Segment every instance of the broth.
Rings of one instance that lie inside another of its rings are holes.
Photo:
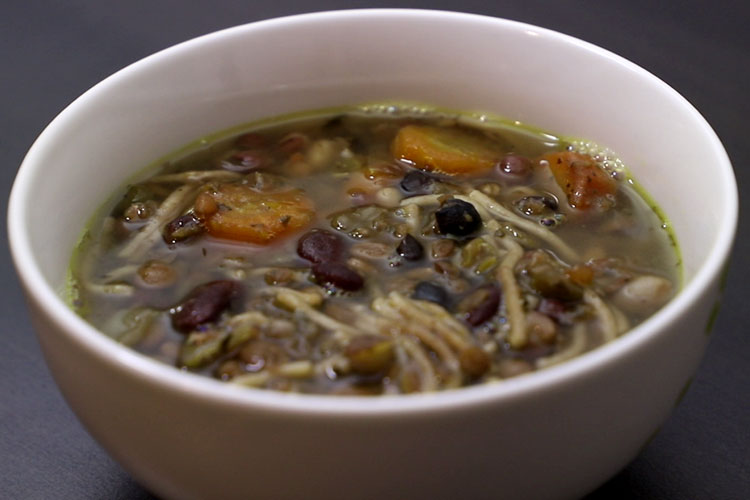
[[[166,161],[154,174],[121,189],[83,237],[71,267],[73,304],[78,313],[110,337],[145,354],[177,367],[246,386],[307,393],[375,395],[432,391],[500,380],[557,364],[610,341],[644,320],[671,298],[679,287],[679,255],[665,220],[641,193],[615,156],[590,144],[558,137],[512,123],[435,110],[373,106],[316,112],[245,129]]]

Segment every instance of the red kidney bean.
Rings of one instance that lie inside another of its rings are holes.
[[[500,288],[495,284],[483,286],[474,293],[480,293],[484,295],[483,299],[471,310],[465,316],[466,322],[473,326],[478,326],[484,323],[493,317],[497,312],[500,302],[501,295]]]
[[[318,229],[315,229],[304,234],[298,241],[297,252],[299,256],[314,263],[319,263],[325,261],[338,261],[342,260],[345,254],[345,250],[343,238],[339,235],[330,231]]]
[[[312,269],[314,278],[319,284],[330,285],[336,288],[347,291],[356,291],[360,289],[364,286],[364,279],[361,275],[344,264],[339,262],[329,261],[315,263]]]
[[[529,177],[532,172],[532,164],[531,160],[523,156],[514,154],[507,154],[497,164],[496,169],[500,175],[502,177],[509,180],[520,181]]]
[[[220,280],[203,284],[194,289],[177,305],[170,310],[172,324],[175,329],[181,332],[190,332],[203,324],[217,319],[222,312],[229,307],[232,300],[239,295],[241,288],[239,283],[231,280]]]

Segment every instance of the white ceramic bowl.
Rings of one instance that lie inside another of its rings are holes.
[[[691,378],[708,340],[707,330],[720,293],[720,277],[733,240],[737,215],[736,185],[728,158],[713,131],[694,108],[666,84],[632,63],[590,44],[541,28],[493,18],[431,11],[376,10],[321,13],[260,22],[215,33],[160,52],[118,72],[80,97],[49,125],[28,153],[14,185],[9,208],[9,233],[13,255],[48,364],[69,404],[94,437],[142,483],[160,496],[178,498],[575,498],[594,488],[631,460],[665,420]],[[90,215],[134,170],[202,135],[263,117],[305,109],[396,98],[467,110],[484,110],[565,134],[592,139],[617,151],[638,179],[667,212],[682,246],[686,280],[684,290],[658,314],[616,341],[562,365],[502,383],[435,394],[370,399],[292,395],[232,387],[157,363],[111,341],[69,310],[59,296],[72,248]]]

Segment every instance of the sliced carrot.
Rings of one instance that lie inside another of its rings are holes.
[[[479,173],[495,166],[503,154],[499,146],[486,137],[458,128],[442,128],[424,125],[408,125],[401,128],[394,139],[392,146],[392,152],[397,159],[406,161],[423,170],[434,171],[452,175],[469,174]]]
[[[586,211],[592,209],[604,210],[610,207],[613,202],[611,196],[617,192],[617,183],[606,171],[602,169],[591,156],[568,151],[544,154],[541,159],[547,161],[557,183],[562,189],[567,197],[569,203],[572,207]]]
[[[297,189],[281,192],[261,192],[241,184],[222,184],[209,193],[219,209],[206,217],[206,227],[210,235],[220,238],[259,244],[264,244],[297,231],[309,224],[313,217],[314,211],[313,203],[302,191]]]

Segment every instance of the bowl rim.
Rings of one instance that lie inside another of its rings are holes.
[[[737,228],[738,210],[737,186],[729,158],[717,135],[697,110],[674,89],[645,69],[605,49],[563,33],[521,22],[481,15],[446,11],[414,9],[353,9],[300,14],[259,21],[232,27],[197,37],[162,50],[129,65],[96,84],[61,111],[45,128],[30,148],[19,169],[10,194],[7,218],[9,243],[14,264],[28,299],[34,302],[69,339],[138,381],[209,403],[265,411],[282,411],[288,414],[371,417],[376,418],[454,411],[523,398],[589,377],[619,359],[627,357],[651,342],[686,310],[690,309],[723,271],[729,256]],[[606,344],[558,365],[500,382],[422,394],[369,397],[292,394],[269,390],[238,387],[200,375],[186,373],[122,346],[93,327],[71,309],[44,277],[35,260],[31,241],[24,225],[25,206],[30,200],[34,173],[43,167],[38,159],[46,147],[85,104],[90,97],[106,91],[113,82],[128,78],[138,70],[204,44],[219,43],[223,38],[263,29],[288,28],[298,24],[338,22],[374,15],[388,17],[450,20],[457,23],[483,23],[504,30],[514,30],[572,45],[634,71],[654,85],[666,91],[690,113],[715,153],[717,168],[726,196],[721,200],[724,217],[708,255],[693,277],[665,307],[626,334]]]

